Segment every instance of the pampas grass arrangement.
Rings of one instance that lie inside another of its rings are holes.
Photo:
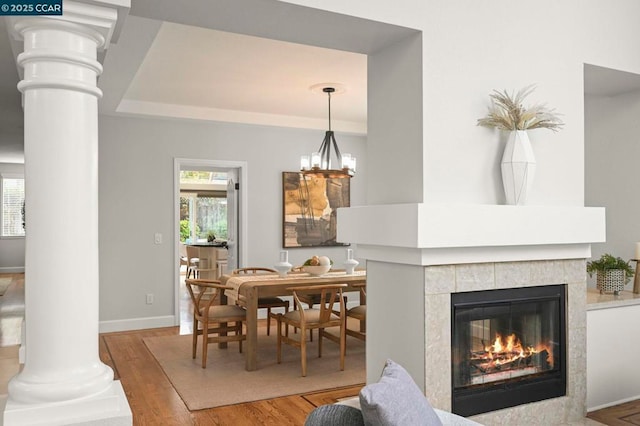
[[[538,104],[527,107],[522,106],[524,99],[534,91],[536,85],[530,85],[513,94],[506,91],[501,91],[495,90],[490,94],[491,102],[487,116],[477,120],[477,125],[510,131],[543,128],[549,129],[555,132],[562,128],[564,124],[560,119],[554,109],[550,109],[544,104]]]

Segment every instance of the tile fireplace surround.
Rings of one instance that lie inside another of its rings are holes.
[[[517,206],[404,204],[400,205],[366,206],[338,210],[338,240],[357,244],[356,255],[367,260],[368,278],[368,307],[403,312],[402,319],[395,322],[388,314],[381,320],[372,315],[367,344],[367,381],[371,382],[376,379],[379,364],[387,357],[406,361],[413,376],[435,407],[451,412],[451,294],[461,292],[567,284],[567,392],[565,396],[476,415],[472,419],[487,425],[510,424],[557,425],[582,421],[586,414],[586,259],[591,258],[590,243],[605,241],[604,209],[566,206]],[[381,224],[393,224],[394,236],[380,235]],[[391,290],[401,302],[382,300]],[[378,335],[372,333],[377,327],[387,327]],[[400,338],[396,330],[406,330]]]
[[[536,286],[561,283],[567,283],[567,392],[565,396],[473,416],[472,419],[486,425],[497,424],[536,424],[553,425],[583,418],[586,414],[586,283],[584,259],[505,262],[432,266],[425,267],[425,334],[431,337],[426,341],[425,376],[430,402],[442,409],[451,410],[451,360],[449,351],[437,350],[443,347],[450,347],[451,293],[460,292]]]

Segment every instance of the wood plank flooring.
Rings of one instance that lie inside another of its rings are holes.
[[[619,426],[640,425],[640,400],[638,400],[591,412],[588,414],[588,418],[592,419],[609,426]]]
[[[134,425],[200,425],[204,426],[231,425],[237,426],[266,425],[303,425],[307,414],[317,406],[333,402],[346,397],[357,395],[362,386],[357,386],[241,404],[190,412],[142,341],[144,337],[180,334],[179,327],[171,327],[125,332],[101,334],[99,338],[100,359],[114,369],[116,379],[121,380],[134,416]],[[640,425],[640,400],[588,413],[588,417],[605,425],[618,426]],[[1,334],[13,339],[21,334],[16,328],[16,305],[20,305],[20,296],[15,294],[10,299],[0,295],[0,330],[5,330],[5,323],[9,329]],[[12,341],[3,348],[0,366],[0,393],[6,392],[6,382],[18,365],[16,343]],[[13,276],[12,289],[20,289],[24,274],[0,274],[0,276]]]
[[[179,333],[178,327],[103,334],[100,335],[100,349],[101,359],[112,367],[124,388],[134,416],[134,424],[141,425],[302,425],[308,413],[316,406],[335,401],[339,398],[357,395],[361,386],[352,387],[254,402],[190,412],[163,372],[159,365],[143,343],[144,337],[174,335]]]

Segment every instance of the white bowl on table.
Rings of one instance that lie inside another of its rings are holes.
[[[302,266],[302,270],[305,272],[315,276],[320,276],[326,273],[331,269],[331,265],[330,264],[328,265],[316,265],[314,266],[310,265],[306,265]]]

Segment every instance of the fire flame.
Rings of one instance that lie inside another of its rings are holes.
[[[486,355],[486,359],[490,361],[497,366],[514,362],[520,359],[524,359],[546,350],[548,355],[547,361],[552,367],[553,363],[553,351],[545,345],[541,344],[536,347],[531,346],[523,347],[520,341],[515,334],[508,335],[505,340],[499,333],[496,333],[496,337],[493,344],[485,347]]]

